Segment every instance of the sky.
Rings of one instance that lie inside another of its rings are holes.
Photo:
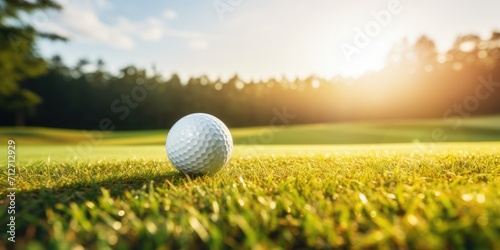
[[[60,54],[67,64],[73,65],[82,58],[95,62],[99,59],[104,60],[109,71],[117,73],[119,69],[129,65],[135,65],[148,69],[155,68],[166,76],[176,72],[184,79],[191,76],[206,75],[213,79],[219,78],[226,79],[236,73],[246,80],[257,80],[284,76],[291,79],[313,75],[329,78],[339,75],[356,77],[368,71],[380,69],[391,47],[406,38],[411,43],[424,34],[435,41],[439,50],[443,51],[450,47],[459,35],[476,34],[487,39],[493,30],[500,31],[500,1],[482,0],[469,1],[461,0],[375,0],[371,1],[297,0],[187,0],[178,1],[124,0],[119,1],[101,0],[58,0],[64,8],[59,12],[38,12],[27,20],[41,30],[55,32],[69,38],[69,42],[54,42],[44,41],[38,44],[40,53],[48,58]]]

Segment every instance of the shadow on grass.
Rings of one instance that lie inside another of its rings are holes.
[[[57,211],[57,204],[62,204],[67,205],[73,202],[81,204],[87,201],[96,202],[103,195],[102,188],[108,190],[112,198],[118,198],[122,196],[127,192],[137,190],[148,192],[151,187],[155,188],[159,186],[168,188],[172,186],[177,186],[202,177],[198,176],[189,176],[177,171],[171,171],[163,174],[152,176],[138,176],[118,179],[112,177],[96,182],[76,182],[72,184],[53,188],[43,188],[27,191],[16,191],[15,197],[16,237],[25,241],[31,238],[40,238],[41,234],[45,234],[49,233],[46,223],[46,211],[49,209]],[[0,206],[5,206],[5,209],[0,209],[0,224],[5,225],[9,223],[10,213],[8,215],[9,197],[4,196],[4,200],[0,200]],[[5,239],[9,236],[4,232],[0,232],[0,238]],[[39,236],[30,235],[33,228],[38,228],[34,234]],[[153,182],[153,186],[149,185]],[[0,243],[0,250],[2,248]]]

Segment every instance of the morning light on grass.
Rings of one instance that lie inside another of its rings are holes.
[[[214,175],[191,178],[176,171],[165,157],[163,145],[143,148],[136,146],[121,146],[105,147],[106,152],[114,152],[122,156],[112,160],[102,159],[101,155],[80,161],[37,160],[18,166],[17,186],[21,191],[16,197],[18,232],[24,232],[19,244],[24,247],[97,248],[155,248],[165,245],[172,249],[216,248],[324,248],[351,247],[426,248],[439,249],[459,246],[465,248],[498,248],[500,208],[500,143],[448,143],[437,146],[432,151],[420,150],[412,144],[357,145],[348,147],[323,145],[311,146],[236,146],[230,163]],[[36,154],[44,149],[26,149],[22,158],[37,158]],[[7,217],[6,210],[2,210],[2,219]]]
[[[499,3],[485,0],[469,1],[438,1],[381,0],[357,3],[322,0],[307,2],[296,0],[254,1],[126,1],[0,0],[0,143],[4,148],[0,152],[0,249],[367,249],[500,249],[500,28]]]

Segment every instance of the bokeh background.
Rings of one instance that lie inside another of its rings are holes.
[[[481,121],[488,126],[475,129],[484,138],[496,139],[495,115],[500,112],[500,17],[495,11],[498,4],[487,1],[417,1],[374,1],[365,4],[324,1],[305,3],[301,1],[186,1],[180,4],[169,1],[164,3],[125,1],[16,1],[2,0],[0,15],[0,102],[1,126],[16,127],[28,126],[96,130],[128,130],[167,129],[182,116],[196,112],[205,112],[220,117],[229,127],[270,126],[274,118],[287,115],[293,118],[280,125],[384,120],[389,121],[428,118],[438,119],[457,130],[468,117],[489,115],[494,118]],[[404,126],[396,122],[385,122],[389,130]]]

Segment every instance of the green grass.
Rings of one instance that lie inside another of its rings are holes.
[[[490,116],[462,120],[459,125],[455,127],[457,120],[447,121],[442,119],[430,120],[405,120],[395,121],[357,122],[290,126],[282,128],[278,127],[274,128],[270,127],[238,128],[231,130],[235,144],[362,144],[385,143],[409,143],[419,141],[427,142],[432,140],[433,131],[441,128],[446,137],[438,142],[465,142],[488,141],[500,141],[500,116]],[[93,132],[89,134],[82,130],[73,130],[42,128],[15,128],[5,127],[0,129],[0,141],[15,138],[20,145],[39,145],[54,144],[69,145],[92,143],[96,145],[164,145],[167,130],[135,131],[121,131],[101,133]]]
[[[153,248],[174,249],[216,249],[220,248],[253,249],[363,248],[466,249],[500,249],[500,142],[481,143],[403,144],[361,145],[342,146],[314,145],[264,146],[238,145],[229,164],[216,174],[197,178],[185,176],[176,171],[165,157],[164,146],[96,146],[88,154],[67,159],[66,146],[29,146],[19,142],[16,204],[17,248],[104,249],[149,249]],[[6,200],[1,200],[0,225],[7,224]],[[2,162],[2,173],[7,173]]]

